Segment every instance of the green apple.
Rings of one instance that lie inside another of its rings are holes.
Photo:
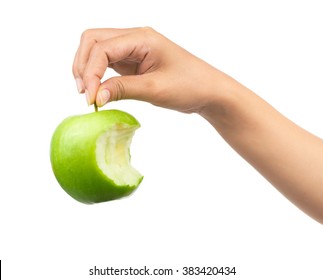
[[[104,110],[83,115],[67,117],[56,129],[52,137],[50,151],[50,157],[53,171],[57,180],[61,186],[70,196],[79,201],[88,204],[102,202],[117,199],[131,194],[139,185],[144,177],[135,169],[131,166],[130,159],[130,146],[135,130],[139,128],[140,124],[134,117],[127,113],[117,110]]]

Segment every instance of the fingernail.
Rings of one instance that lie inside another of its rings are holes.
[[[86,89],[85,91],[85,95],[88,106],[92,105],[91,104],[91,99],[90,94]]]
[[[109,91],[107,89],[103,89],[103,90],[99,92],[98,97],[98,106],[102,107],[104,105],[109,101],[110,97],[111,96]]]
[[[75,79],[78,92],[80,93],[84,92],[84,88],[82,79],[78,78]]]

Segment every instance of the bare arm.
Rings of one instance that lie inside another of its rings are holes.
[[[164,107],[188,113],[197,113],[209,121],[225,140],[283,194],[302,210],[319,222],[323,224],[323,140],[307,132],[283,116],[267,103],[251,91],[230,77],[189,53],[150,28],[136,28],[132,29],[99,29],[89,30],[84,33],[73,65],[73,72],[76,79],[79,92],[86,93],[88,105],[95,103],[100,107],[108,102],[123,99],[136,99],[146,101],[158,106]],[[107,67],[115,69],[121,76],[111,78],[102,82],[101,79]]]
[[[323,224],[323,140],[311,134],[298,126],[283,116],[271,106],[251,91],[232,80],[232,86],[218,106],[218,110],[213,110],[214,106],[210,105],[201,112],[202,116],[210,122],[226,141],[284,195],[307,214]]]

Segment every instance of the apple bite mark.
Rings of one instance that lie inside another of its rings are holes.
[[[96,157],[97,163],[102,172],[111,180],[118,186],[123,186],[127,185],[133,187],[137,186],[140,182],[142,180],[142,176],[136,169],[131,166],[130,159],[130,147],[132,140],[134,134],[137,127],[129,126],[122,124],[117,124],[99,137],[96,143]]]
[[[88,114],[68,117],[59,124],[53,134],[50,149],[50,157],[53,171],[57,180],[61,186],[70,196],[79,201],[88,204],[103,202],[121,198],[129,195],[134,192],[142,181],[143,177],[138,171],[131,166],[130,161],[130,146],[134,133],[140,126],[139,122],[131,115],[125,112],[117,110],[104,110]]]

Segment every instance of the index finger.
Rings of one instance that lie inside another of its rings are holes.
[[[74,59],[72,70],[74,77],[77,81],[78,87],[79,92],[84,92],[84,86],[82,80],[84,71],[86,67],[90,54],[91,50],[96,43],[123,34],[130,32],[133,28],[122,29],[108,28],[100,28],[98,29],[89,29],[83,32],[80,40],[80,44],[76,53]]]
[[[98,42],[92,47],[86,67],[83,74],[83,80],[86,91],[88,94],[88,100],[89,106],[95,102],[97,92],[101,83],[101,80],[109,64],[115,63],[121,61],[127,60],[141,64],[147,56],[150,50],[146,40],[146,35],[143,39],[141,32],[129,32],[122,35]],[[143,70],[146,65],[140,65]]]

